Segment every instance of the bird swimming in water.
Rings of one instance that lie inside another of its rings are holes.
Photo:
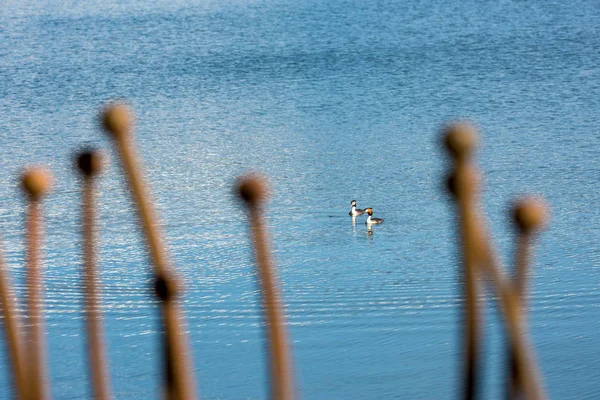
[[[373,218],[372,216],[373,212],[372,208],[367,208],[363,211],[366,212],[367,212],[368,216],[365,222],[368,225],[384,223],[384,220],[380,218]]]
[[[355,217],[364,214],[365,210],[356,208],[356,200],[352,200],[350,204],[351,205],[351,209],[349,213],[349,215]]]

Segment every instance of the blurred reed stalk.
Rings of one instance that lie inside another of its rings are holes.
[[[267,197],[267,189],[263,180],[252,174],[241,179],[238,186],[238,193],[245,203],[249,212],[254,251],[258,272],[260,290],[261,290],[269,355],[269,361],[271,377],[271,398],[275,400],[289,400],[294,398],[294,392],[290,352],[287,340],[282,307],[274,270],[271,259],[266,231],[263,220],[264,203]]]
[[[13,376],[13,383],[16,396],[19,399],[26,399],[26,387],[24,365],[24,350],[21,339],[21,322],[18,314],[15,308],[16,296],[12,290],[10,281],[3,256],[0,252],[0,307],[2,307],[2,314],[5,331],[5,337],[8,342],[8,347]]]
[[[545,204],[540,199],[530,198],[525,198],[517,202],[513,208],[512,213],[514,222],[518,231],[515,255],[515,264],[513,280],[513,289],[517,297],[521,311],[521,318],[523,326],[526,326],[527,315],[526,292],[527,287],[529,266],[531,258],[533,243],[536,234],[543,226],[546,222],[546,216],[547,214]],[[520,377],[513,353],[509,351],[509,362],[510,368],[508,378],[507,397],[509,400],[523,398],[523,382],[520,381]]]
[[[27,340],[26,344],[27,356],[26,374],[27,378],[27,398],[32,399],[49,399],[50,395],[47,386],[46,362],[44,341],[43,308],[42,268],[40,255],[43,238],[42,229],[42,198],[49,191],[51,184],[51,176],[47,171],[41,168],[31,168],[22,175],[22,185],[28,199],[27,212],[27,256],[27,276],[26,280],[28,292],[27,301]]]
[[[102,170],[102,155],[96,151],[83,151],[77,158],[77,166],[83,178],[82,197],[82,212],[83,241],[85,308],[86,326],[88,343],[89,371],[91,379],[93,398],[99,400],[107,400],[112,398],[109,379],[107,362],[105,354],[101,312],[100,307],[100,297],[97,273],[96,260],[97,229],[96,224],[96,177]]]
[[[110,133],[120,157],[122,166],[128,181],[141,222],[154,268],[155,280],[155,293],[161,301],[161,312],[164,331],[164,340],[166,395],[168,399],[177,400],[191,400],[197,397],[191,373],[189,356],[190,352],[186,336],[182,330],[183,318],[177,301],[178,289],[174,274],[170,270],[149,195],[140,170],[140,163],[133,144],[133,136],[131,126],[131,116],[127,107],[123,105],[111,105],[105,109],[102,117],[104,128]]]
[[[526,399],[539,400],[546,398],[543,387],[542,381],[528,336],[522,320],[519,300],[514,291],[512,281],[505,276],[499,260],[484,238],[484,247],[487,251],[480,265],[483,271],[491,280],[490,282],[500,306],[500,310],[505,319],[505,326],[513,356],[517,367],[518,379],[522,383]]]
[[[466,124],[461,123],[450,126],[445,132],[445,144],[455,162],[455,171],[448,181],[450,190],[455,196],[461,210],[460,218],[464,219],[465,210],[461,208],[471,205],[471,211],[467,212],[467,220],[460,223],[466,225],[468,236],[464,238],[463,242],[473,247],[465,251],[470,254],[469,258],[474,260],[475,269],[489,277],[491,285],[495,293],[505,320],[505,325],[520,382],[523,384],[523,388],[526,398],[538,400],[545,398],[540,376],[526,332],[522,322],[518,297],[515,292],[512,281],[505,277],[500,261],[490,243],[481,217],[478,212],[479,207],[472,193],[477,193],[478,181],[478,171],[470,161],[463,166],[464,170],[460,171],[460,163],[470,159],[478,138],[473,128]],[[460,198],[472,195],[473,203]]]
[[[458,124],[450,127],[445,134],[445,145],[454,160],[454,169],[448,182],[450,191],[454,195],[458,206],[459,218],[459,229],[461,241],[463,263],[464,335],[463,398],[468,400],[477,398],[478,386],[479,381],[478,377],[481,372],[480,352],[483,323],[481,308],[479,301],[481,291],[477,266],[478,237],[476,204],[477,188],[477,173],[471,165],[471,150],[476,144],[477,137],[471,127],[465,124]]]

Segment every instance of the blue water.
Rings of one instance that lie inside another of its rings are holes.
[[[439,146],[439,128],[449,119],[470,118],[481,128],[483,145],[478,158],[484,172],[483,200],[492,232],[507,265],[511,264],[513,234],[506,211],[517,195],[530,192],[545,195],[553,213],[550,224],[539,240],[531,280],[531,334],[549,395],[557,399],[598,399],[600,309],[600,9],[595,1],[459,1],[451,6],[441,1],[327,1],[226,0],[211,2],[63,2],[3,1],[0,7],[0,223],[5,255],[16,287],[22,294],[24,202],[16,181],[24,164],[46,164],[55,174],[55,190],[47,200],[46,315],[49,367],[54,398],[76,399],[88,396],[82,331],[78,177],[72,168],[73,153],[84,144],[105,148],[112,161],[100,183],[102,228],[101,268],[111,379],[117,399],[154,399],[160,392],[157,304],[150,294],[150,269],[116,157],[96,122],[99,108],[109,99],[126,99],[137,113],[137,140],[174,263],[187,288],[184,299],[197,381],[203,399],[267,397],[260,310],[244,212],[231,193],[236,176],[253,169],[269,175],[272,194],[267,213],[292,338],[298,394],[307,399],[453,398],[459,393],[459,309],[455,228],[452,205],[440,187],[448,164]],[[484,398],[502,398],[505,348],[498,314],[492,306],[487,313]],[[369,235],[361,218],[354,227],[346,213],[352,198],[387,221]],[[0,355],[0,398],[9,397],[10,383],[4,349]]]

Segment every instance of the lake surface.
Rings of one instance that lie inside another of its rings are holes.
[[[101,271],[111,378],[117,398],[127,399],[157,398],[160,392],[157,305],[150,293],[150,269],[117,160],[97,122],[98,111],[108,99],[127,99],[137,114],[137,140],[174,263],[187,288],[184,299],[195,371],[202,398],[263,398],[268,395],[259,302],[244,211],[231,193],[236,177],[251,169],[268,174],[272,192],[267,214],[293,345],[298,392],[306,399],[453,398],[459,394],[460,314],[457,247],[453,206],[440,186],[448,164],[439,146],[439,129],[445,121],[470,117],[481,128],[483,145],[478,157],[484,172],[483,200],[491,230],[507,265],[512,264],[513,232],[506,210],[517,195],[530,192],[544,195],[552,210],[551,224],[539,239],[531,281],[531,334],[550,397],[558,399],[594,399],[600,397],[600,240],[600,9],[594,1],[460,1],[450,6],[441,1],[251,1],[224,0],[191,5],[183,1],[63,2],[3,1],[0,12],[0,231],[12,277],[22,295],[24,202],[16,181],[24,164],[46,164],[55,173],[56,187],[47,200],[46,315],[49,366],[54,398],[77,399],[88,396],[82,331],[78,177],[72,168],[74,151],[85,144],[105,148],[113,160],[100,182],[102,228]],[[484,398],[503,399],[504,340],[497,311],[489,306],[486,331]],[[361,217],[354,226],[347,214],[352,198],[386,221],[369,235]],[[0,398],[11,393],[5,349],[1,349]]]

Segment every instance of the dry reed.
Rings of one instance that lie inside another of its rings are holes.
[[[93,397],[98,400],[107,400],[112,398],[108,373],[108,367],[104,347],[104,342],[102,324],[102,317],[100,309],[100,291],[98,283],[96,260],[96,246],[98,242],[96,223],[96,177],[102,170],[102,155],[97,151],[83,151],[77,158],[77,166],[82,176],[83,181],[82,194],[82,214],[83,242],[85,305],[84,309],[88,344],[89,370]]]
[[[536,233],[542,228],[546,221],[547,217],[546,206],[542,200],[534,198],[526,198],[518,201],[515,205],[512,211],[514,222],[517,228],[517,244],[515,254],[513,284],[513,289],[518,300],[521,311],[521,319],[524,326],[526,325],[527,315],[526,293],[528,278],[528,272],[532,251],[533,241]],[[518,367],[513,354],[509,352],[509,369],[507,393],[507,399],[518,399],[524,396],[523,390],[524,384],[520,381],[521,376],[518,372]]]
[[[491,245],[480,212],[476,194],[478,190],[479,173],[472,161],[472,154],[476,145],[477,137],[474,129],[467,124],[461,123],[449,126],[445,131],[445,144],[454,162],[454,170],[449,181],[449,188],[458,203],[461,223],[464,232],[463,243],[465,243],[464,254],[465,260],[472,260],[476,276],[480,273],[488,278],[496,297],[505,320],[505,324],[512,355],[515,361],[518,378],[527,399],[538,400],[545,398],[541,379],[523,323],[519,303],[519,299],[514,287],[513,282],[505,277],[500,261]],[[474,392],[474,387],[466,387],[465,396]],[[465,352],[468,365],[471,356],[470,352]],[[475,316],[469,316],[466,321],[475,320]],[[467,384],[474,383],[466,377]],[[473,342],[468,346],[475,346]]]
[[[136,153],[134,146],[130,111],[123,105],[111,105],[105,109],[102,118],[104,127],[110,134],[119,154],[124,172],[128,180],[141,223],[154,268],[155,280],[155,292],[161,302],[161,312],[164,331],[164,342],[166,395],[169,399],[178,400],[191,400],[197,397],[193,381],[191,377],[191,369],[189,357],[190,353],[186,335],[182,332],[183,319],[178,302],[178,286],[174,275],[169,265],[148,192],[140,170],[140,160]]]
[[[24,173],[22,177],[22,185],[28,199],[26,228],[27,236],[27,279],[26,277],[28,293],[26,305],[27,313],[26,355],[27,361],[25,369],[27,384],[27,398],[39,400],[51,398],[47,385],[43,313],[43,274],[40,254],[43,241],[42,224],[42,198],[49,190],[51,186],[51,174],[42,168],[32,168]]]
[[[244,201],[248,209],[252,234],[254,253],[258,271],[259,285],[261,290],[267,340],[269,352],[269,361],[271,376],[271,398],[277,400],[289,400],[294,398],[294,389],[293,384],[291,362],[284,321],[284,314],[276,281],[275,273],[271,259],[266,230],[263,220],[264,203],[267,196],[267,190],[264,181],[255,175],[250,175],[241,179],[238,186],[239,195]]]
[[[20,399],[25,399],[27,386],[25,372],[25,356],[24,349],[21,338],[22,331],[20,318],[16,310],[16,298],[13,292],[2,254],[0,252],[0,305],[2,308],[2,316],[4,321],[5,335],[8,346],[10,360],[13,377],[13,383],[16,397]]]
[[[445,135],[445,143],[448,150],[455,160],[454,170],[449,181],[451,191],[455,195],[459,212],[459,229],[461,241],[463,262],[463,275],[464,327],[464,347],[463,398],[469,400],[477,397],[480,368],[480,348],[482,321],[481,305],[479,304],[480,292],[479,272],[477,268],[477,220],[476,205],[477,187],[476,183],[477,175],[471,165],[471,156],[472,150],[476,143],[476,135],[469,125],[453,125]]]

